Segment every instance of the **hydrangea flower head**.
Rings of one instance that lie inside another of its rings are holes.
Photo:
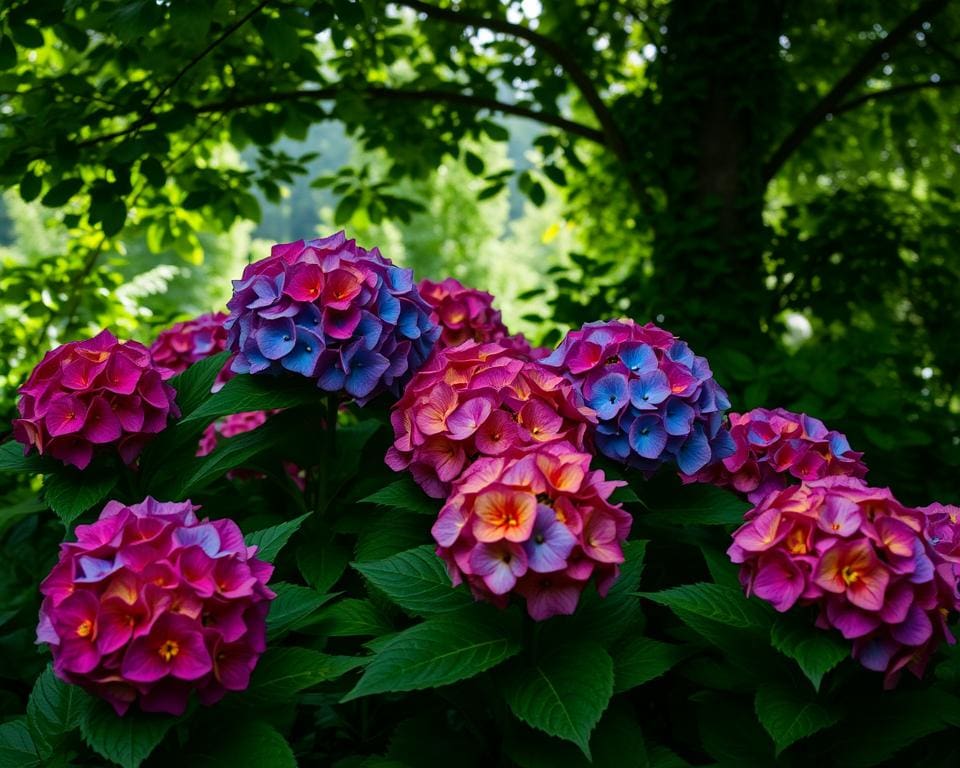
[[[607,500],[619,483],[605,480],[602,471],[590,469],[590,456],[566,441],[541,444],[527,452],[477,458],[458,480],[432,529],[439,556],[444,560],[454,586],[465,580],[476,598],[504,606],[513,592],[524,597],[529,615],[539,621],[558,614],[573,614],[586,583],[594,577],[600,594],[604,596],[618,574],[618,564],[625,560],[621,546],[633,523],[630,515]]]
[[[903,507],[887,489],[870,488],[858,479],[847,476],[833,476],[774,491],[746,515],[746,521],[735,533],[728,554],[733,562],[741,564],[740,578],[748,594],[755,594],[783,613],[798,603],[819,607],[818,627],[836,629],[852,643],[852,655],[866,668],[885,673],[885,685],[893,687],[904,667],[920,677],[929,658],[941,641],[955,642],[946,625],[947,614],[960,608],[956,568],[933,543],[935,526],[943,524],[936,513]]]
[[[181,373],[194,363],[219,353],[225,350],[227,332],[223,325],[228,316],[222,312],[201,315],[188,321],[180,322],[161,332],[151,346],[150,351],[156,365],[169,371],[168,377]]]
[[[502,321],[501,313],[493,307],[493,297],[490,293],[466,287],[457,280],[451,277],[438,282],[423,279],[418,286],[421,296],[433,308],[432,319],[441,328],[440,345],[446,347],[454,347],[468,340],[482,343],[499,341],[510,334]]]
[[[466,342],[458,347],[439,349],[427,364],[410,382],[390,414],[396,440],[386,455],[387,464],[396,471],[408,469],[421,487],[434,498],[444,498],[450,490],[451,484],[471,461],[478,456],[502,456],[509,452],[520,452],[542,444],[562,440],[569,441],[582,450],[587,426],[595,419],[592,411],[583,405],[568,382],[534,362],[526,360],[497,343]]]
[[[398,396],[402,386],[427,359],[441,331],[430,319],[430,309],[414,286],[412,272],[395,266],[376,249],[366,251],[340,232],[327,238],[275,245],[269,257],[247,266],[241,280],[234,281],[234,295],[228,303],[230,314],[224,324],[228,331],[227,346],[236,355],[230,368],[237,373],[292,373],[314,380],[319,388],[329,392],[343,392],[362,405],[386,390]]]
[[[26,453],[34,446],[40,454],[53,456],[64,463],[85,469],[96,454],[112,449],[117,451],[125,462],[132,463],[152,436],[166,428],[169,417],[179,416],[174,389],[163,381],[163,373],[154,363],[147,348],[135,341],[121,342],[105,329],[94,338],[67,343],[47,353],[21,388],[18,409],[20,417],[13,422],[15,438],[25,446]]]
[[[847,475],[862,479],[868,470],[861,460],[862,453],[854,452],[843,434],[829,429],[818,419],[778,408],[771,410],[758,408],[743,414],[731,413],[729,432],[736,448],[733,454],[691,476],[684,476],[684,482],[707,482],[745,494],[752,503],[757,504],[770,492],[784,488],[791,480],[808,481],[836,475]]]
[[[630,320],[589,323],[567,335],[558,348],[541,362],[569,379],[581,394],[586,404],[595,410],[599,419],[594,438],[598,451],[610,458],[646,472],[652,472],[665,463],[675,463],[684,474],[693,474],[733,452],[734,446],[722,424],[723,414],[730,404],[725,392],[716,382],[705,358],[694,355],[686,343],[652,324],[642,326]]]
[[[266,616],[275,594],[266,586],[274,567],[256,558],[256,548],[246,546],[239,528],[231,520],[199,520],[191,502],[159,502],[150,497],[130,507],[115,501],[108,502],[96,523],[76,527],[76,541],[61,544],[59,561],[41,585],[42,603],[36,642],[47,644],[53,655],[53,669],[59,677],[109,701],[120,716],[135,702],[144,710],[181,715],[193,690],[204,703],[214,703],[228,691],[244,690],[265,646]]]

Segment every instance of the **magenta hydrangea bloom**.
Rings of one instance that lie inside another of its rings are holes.
[[[324,391],[344,393],[362,405],[386,390],[398,397],[402,386],[427,359],[441,331],[430,319],[430,308],[416,290],[411,270],[396,267],[376,249],[366,251],[340,232],[327,238],[275,245],[269,257],[247,266],[240,281],[234,281],[234,295],[228,303],[230,314],[226,322],[228,348],[236,355],[230,368],[237,373],[292,373],[312,379]]]
[[[819,606],[818,627],[835,629],[852,642],[852,655],[866,668],[885,673],[885,685],[892,687],[905,667],[920,677],[932,652],[942,641],[955,642],[946,625],[947,612],[959,609],[956,565],[932,544],[931,529],[943,523],[936,514],[902,506],[887,489],[871,488],[855,477],[833,476],[772,492],[746,515],[746,521],[735,533],[728,554],[733,562],[741,564],[740,577],[748,595],[755,594],[782,613],[797,604]]]
[[[162,372],[154,363],[147,348],[135,341],[120,342],[106,329],[94,338],[67,343],[47,353],[21,388],[18,409],[20,418],[13,421],[15,439],[24,444],[26,454],[34,446],[40,454],[53,456],[66,464],[85,469],[96,453],[115,449],[126,463],[132,463],[152,436],[166,428],[169,417],[179,417],[175,390],[164,382]]]
[[[386,455],[386,463],[397,472],[407,468],[424,491],[435,498],[446,498],[453,482],[474,458],[520,452],[548,442],[567,440],[582,450],[587,427],[595,418],[593,412],[584,406],[568,382],[536,363],[526,360],[496,343],[466,342],[458,347],[440,349],[412,380],[390,414],[396,440]]]
[[[646,472],[652,472],[665,463],[675,463],[684,474],[693,474],[732,453],[735,447],[723,426],[723,414],[730,404],[725,392],[716,382],[705,358],[694,355],[687,344],[652,323],[642,326],[631,320],[616,320],[608,322],[593,322],[567,334],[558,348],[541,362],[571,380],[587,404],[597,412],[599,422],[595,431],[596,448],[605,456]]]
[[[594,577],[599,592],[603,597],[618,575],[618,565],[624,561],[622,547],[633,521],[629,514],[608,502],[609,496],[622,482],[607,481],[601,471],[589,469],[591,457],[567,441],[542,444],[527,452],[479,458],[460,476],[431,531],[454,586],[466,581],[475,597],[504,607],[513,593],[524,596],[528,613],[537,620],[574,612],[584,587]]]
[[[169,376],[181,373],[194,363],[219,353],[226,349],[227,332],[223,325],[228,316],[223,313],[203,314],[191,320],[178,323],[161,332],[151,346],[150,351],[156,365],[169,371]]]
[[[781,489],[793,481],[810,481],[836,475],[847,475],[863,479],[868,469],[861,460],[862,453],[854,452],[843,434],[829,429],[818,419],[779,408],[771,410],[758,408],[743,414],[729,413],[729,431],[736,448],[733,454],[693,475],[683,475],[684,482],[704,482],[732,489],[746,495],[750,502],[757,504],[770,492]]]
[[[266,586],[274,566],[255,558],[256,547],[246,547],[241,531],[232,520],[199,520],[191,502],[159,502],[150,497],[130,507],[115,501],[108,502],[96,523],[76,526],[77,541],[61,544],[59,561],[39,587],[43,597],[36,641],[48,645],[53,655],[53,669],[59,677],[109,701],[120,716],[136,701],[144,711],[182,714],[192,690],[207,704],[217,702],[226,692],[244,690],[266,644],[266,616],[275,594]]]

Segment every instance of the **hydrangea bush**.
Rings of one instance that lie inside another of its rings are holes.
[[[891,765],[955,765],[960,659],[954,639],[960,602],[960,508],[941,500],[914,507],[864,479],[869,461],[815,417],[776,407],[737,411],[706,360],[664,328],[627,319],[601,320],[572,331],[547,355],[507,332],[489,294],[446,279],[416,283],[412,274],[340,234],[280,245],[236,279],[228,311],[176,324],[145,346],[103,333],[50,350],[23,385],[12,439],[0,445],[0,470],[15,490],[1,513],[0,765],[227,765],[373,767],[507,766]]]

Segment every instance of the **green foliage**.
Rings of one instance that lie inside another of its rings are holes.
[[[173,717],[133,712],[122,718],[117,717],[112,708],[103,701],[90,708],[80,724],[80,729],[87,744],[100,756],[124,768],[138,768],[156,748],[176,722]]]
[[[436,556],[432,545],[424,545],[413,549],[399,553],[383,560],[354,564],[355,568],[375,587],[382,591],[390,600],[402,608],[417,614],[441,613],[459,609],[470,603],[471,599],[465,590],[452,588],[444,565]]]

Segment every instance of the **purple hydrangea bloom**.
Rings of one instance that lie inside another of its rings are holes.
[[[687,344],[668,332],[652,324],[642,326],[631,320],[589,323],[567,335],[558,348],[540,362],[565,376],[582,395],[585,403],[596,411],[599,419],[594,436],[596,447],[603,455],[645,472],[653,472],[665,463],[675,463],[684,474],[692,474],[733,453],[734,445],[723,425],[723,413],[730,405],[726,393],[715,381],[706,359],[694,355]]]
[[[228,305],[231,313],[225,323],[228,347],[235,355],[231,368],[236,373],[292,373],[315,380],[319,388],[331,392],[342,392],[362,405],[386,390],[398,397],[403,384],[424,364],[441,332],[430,318],[431,308],[416,291],[411,271],[395,266],[375,249],[367,252],[341,232],[326,238],[275,245],[269,257],[247,266],[240,281],[234,281],[234,293]]]

